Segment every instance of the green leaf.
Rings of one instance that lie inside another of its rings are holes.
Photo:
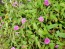
[[[48,32],[46,28],[45,27],[43,31],[43,35],[49,34],[48,33]]]
[[[65,3],[60,3],[60,7],[61,6],[65,8],[65,5],[64,7]]]
[[[48,46],[46,46],[45,49],[48,49]]]
[[[38,28],[36,24],[37,23],[33,23],[33,28],[37,30]]]
[[[50,43],[49,45],[50,49],[54,49],[54,45],[55,47],[54,43]]]
[[[57,44],[60,45],[65,45],[64,43],[57,41]]]
[[[39,34],[42,38],[43,36],[43,30],[40,28],[38,31],[38,36]]]
[[[59,25],[57,24],[50,24],[52,25],[48,25],[46,26],[48,30],[53,29],[51,28],[55,28]]]
[[[39,48],[40,49],[41,47],[39,40],[38,42],[38,37],[36,37],[35,40],[36,44]]]
[[[38,31],[38,35],[40,35],[42,37],[47,34],[49,33],[47,31],[44,27],[44,30],[40,28]]]
[[[65,38],[65,33],[60,33],[62,32],[57,31],[55,36],[58,37],[58,36],[62,38]]]

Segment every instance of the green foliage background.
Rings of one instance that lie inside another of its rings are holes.
[[[65,49],[65,1],[63,0],[49,0],[50,4],[49,6],[45,6],[44,4],[44,0],[30,0],[32,1],[24,0],[16,0],[18,1],[18,5],[17,7],[13,7],[9,0],[2,0],[4,1],[4,5],[1,5],[0,3],[0,16],[2,16],[2,21],[1,19],[0,23],[4,22],[4,26],[3,24],[1,28],[0,26],[0,49],[9,49],[13,46],[17,48],[15,49],[22,49],[21,47],[22,47],[23,45],[27,47],[23,49],[46,49],[47,49],[51,48],[49,49],[54,49],[54,47],[57,43],[59,46],[59,48],[57,49]],[[50,38],[51,41],[50,44],[46,45],[44,44],[44,40],[46,37]],[[44,20],[44,22],[42,22],[42,23],[38,21],[38,17],[40,16],[43,16]],[[27,22],[26,23],[22,25],[20,21],[21,21],[22,18],[26,18],[27,20]],[[15,31],[13,29],[15,25],[17,25],[21,28],[19,30]],[[19,32],[19,34],[16,34],[16,32]],[[14,0],[12,0],[13,3]]]

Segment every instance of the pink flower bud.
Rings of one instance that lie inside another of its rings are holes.
[[[59,46],[60,45],[55,45],[55,48],[58,48]]]
[[[49,4],[50,4],[48,0],[44,0],[44,5],[49,6]]]
[[[37,19],[41,22],[45,21],[43,20],[45,19],[41,16]]]
[[[18,30],[19,28],[20,27],[16,25],[15,27],[14,25],[14,30]]]
[[[26,21],[26,18],[22,18],[21,22],[22,22],[23,25]]]
[[[10,48],[13,49],[15,49],[15,47]]]
[[[45,44],[49,44],[50,43],[50,39],[49,38],[45,38],[44,42]]]

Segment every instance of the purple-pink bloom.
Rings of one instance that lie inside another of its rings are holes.
[[[18,4],[16,0],[12,5],[14,7],[16,7]]]
[[[13,49],[15,49],[15,47],[10,48]]]
[[[23,25],[26,21],[26,18],[22,18],[21,22],[22,22]]]
[[[58,48],[59,46],[60,45],[55,45],[55,48]]]
[[[44,5],[49,6],[49,4],[50,4],[48,0],[44,0]]]
[[[14,25],[14,30],[18,30],[19,28],[20,27],[16,25],[15,27]]]
[[[49,38],[45,38],[44,42],[45,44],[49,44],[50,43],[50,39]]]
[[[41,22],[45,21],[43,20],[45,19],[41,16],[37,19]]]

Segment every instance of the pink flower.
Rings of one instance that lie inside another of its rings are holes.
[[[16,25],[15,27],[14,25],[14,30],[18,30],[19,28],[20,27]]]
[[[18,4],[16,0],[12,5],[14,7],[16,7]]]
[[[10,48],[13,49],[15,49],[15,47]]]
[[[22,22],[23,25],[26,21],[26,18],[22,18],[21,22]]]
[[[45,38],[44,42],[45,44],[49,44],[50,43],[50,39],[49,38]]]
[[[43,20],[45,19],[41,16],[37,19],[41,22],[45,21]]]
[[[55,45],[55,48],[58,48],[59,46],[60,45]]]
[[[44,0],[44,5],[49,6],[49,4],[50,4],[48,0]]]

